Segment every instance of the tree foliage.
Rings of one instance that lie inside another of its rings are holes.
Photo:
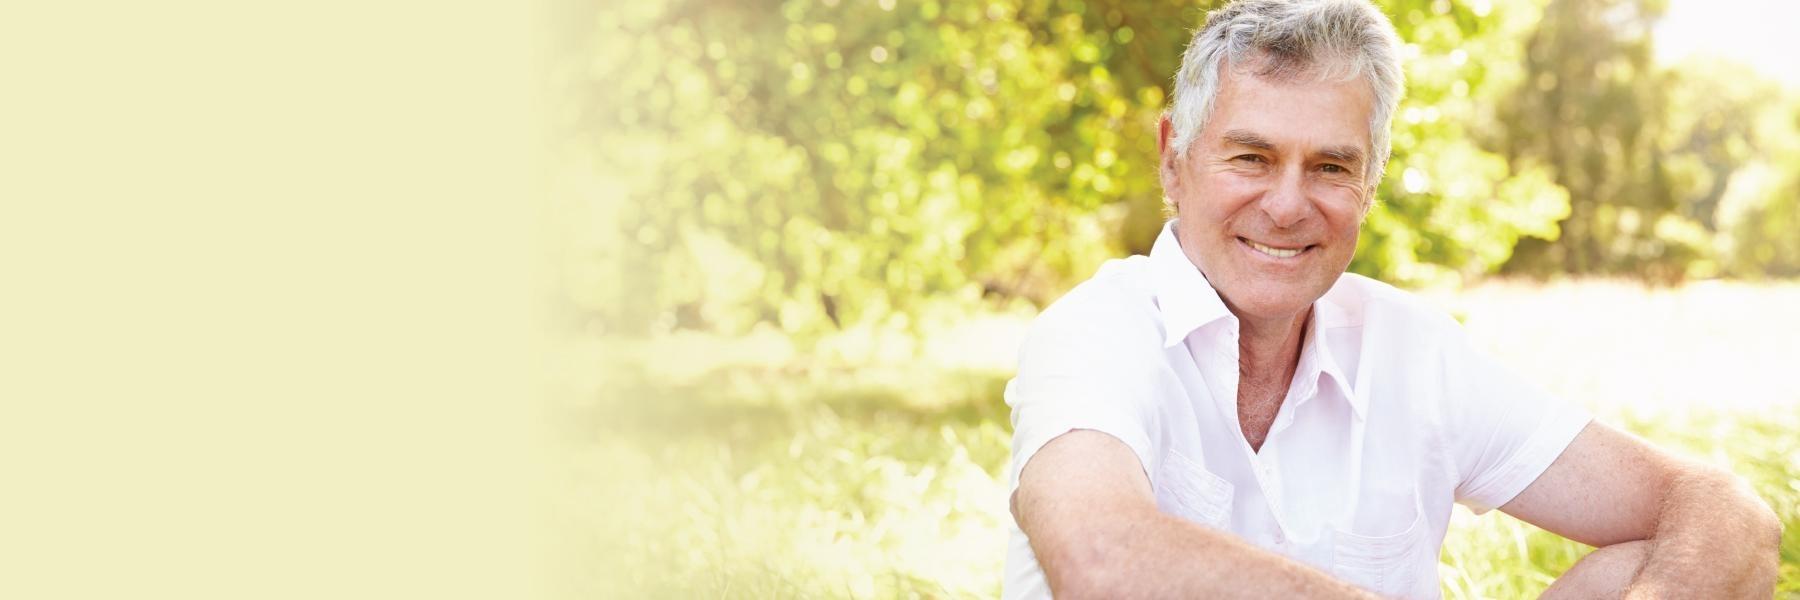
[[[1511,161],[1545,164],[1571,197],[1571,210],[1555,243],[1533,239],[1521,244],[1507,270],[1540,275],[1556,273],[1624,275],[1665,282],[1724,274],[1751,276],[1795,274],[1794,236],[1779,228],[1793,225],[1800,161],[1795,161],[1796,113],[1780,87],[1742,66],[1698,58],[1668,70],[1652,64],[1652,28],[1664,6],[1660,0],[1554,0],[1528,42],[1525,79],[1500,112],[1506,130],[1501,144]]]
[[[581,22],[558,50],[552,93],[561,100],[562,152],[575,165],[559,220],[566,224],[565,286],[573,303],[619,329],[642,332],[684,327],[741,330],[763,323],[794,333],[876,323],[903,323],[976,302],[1046,304],[1109,258],[1147,249],[1164,217],[1156,170],[1155,125],[1186,42],[1216,2],[1171,3],[1142,0],[993,0],[985,2],[874,0],[760,0],[737,3],[668,0],[564,7]],[[1731,229],[1739,255],[1796,261],[1797,245],[1756,226],[1800,218],[1790,202],[1767,202],[1764,184],[1751,200],[1728,201],[1750,143],[1773,147],[1792,139],[1793,124],[1770,118],[1750,131],[1726,118],[1673,118],[1666,114],[1677,100],[1729,115],[1743,107],[1705,94],[1675,100],[1648,63],[1647,25],[1657,6],[1635,2],[1380,1],[1404,40],[1408,92],[1395,121],[1395,152],[1351,270],[1405,285],[1462,280],[1496,270],[1605,272],[1654,270],[1683,275],[1700,259],[1721,256],[1713,230]],[[1771,161],[1766,179],[1794,188],[1796,178]],[[1732,205],[1738,218],[1722,225],[1707,210]],[[1742,258],[1716,263],[1714,268],[1745,268]]]
[[[1377,197],[1383,204],[1369,216],[1352,270],[1402,285],[1461,280],[1488,272],[1507,260],[1520,237],[1557,238],[1556,221],[1568,212],[1568,198],[1539,164],[1510,161],[1484,147],[1499,131],[1493,106],[1518,87],[1523,39],[1540,14],[1535,4],[1525,3],[1497,6],[1418,0],[1397,0],[1383,5],[1405,43],[1403,65],[1408,76],[1407,95],[1395,120],[1394,155]]]

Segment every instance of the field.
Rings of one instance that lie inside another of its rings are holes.
[[[866,338],[827,340],[837,359],[801,359],[773,333],[728,341],[695,336],[632,342],[575,342],[564,355],[566,399],[552,412],[563,439],[551,526],[558,541],[556,575],[569,597],[992,597],[998,594],[1006,521],[1003,470],[1008,459],[1009,427],[1002,392],[1011,355],[1028,315],[980,318],[934,334],[927,343]],[[1700,284],[1652,291],[1628,284],[1587,282],[1546,286],[1499,284],[1424,296],[1460,317],[1478,344],[1527,376],[1616,425],[1695,458],[1728,467],[1748,479],[1786,523],[1778,598],[1800,598],[1800,317],[1800,285]],[[1442,556],[1439,575],[1447,599],[1533,597],[1588,549],[1494,512],[1479,518],[1458,507]]]

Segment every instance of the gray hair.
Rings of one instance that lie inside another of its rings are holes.
[[[1196,32],[1185,52],[1167,114],[1172,124],[1176,156],[1184,158],[1212,113],[1222,66],[1245,70],[1255,63],[1254,76],[1287,81],[1308,74],[1323,78],[1362,78],[1369,86],[1375,105],[1370,120],[1371,159],[1365,166],[1365,178],[1370,191],[1378,184],[1391,152],[1391,121],[1404,89],[1398,37],[1386,16],[1365,0],[1237,0],[1208,14],[1206,25]]]

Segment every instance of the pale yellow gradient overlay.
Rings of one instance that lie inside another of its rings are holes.
[[[538,292],[543,271],[532,233],[538,229],[535,8],[519,2],[176,2],[9,2],[0,13],[0,598],[521,598],[541,595],[535,509],[541,465],[534,446]]]

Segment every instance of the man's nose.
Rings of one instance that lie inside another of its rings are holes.
[[[1311,215],[1313,208],[1305,193],[1305,175],[1299,168],[1283,169],[1272,190],[1265,194],[1260,204],[1261,209],[1271,220],[1276,227],[1289,228],[1299,224]]]

